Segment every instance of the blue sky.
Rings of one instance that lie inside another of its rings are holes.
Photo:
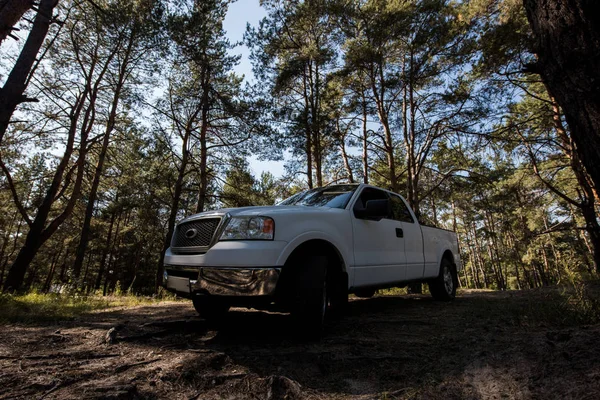
[[[224,28],[227,33],[227,36],[232,43],[241,42],[248,23],[253,26],[258,26],[259,21],[266,16],[266,12],[259,4],[259,0],[240,0],[230,5],[227,15],[224,22]],[[283,162],[272,162],[260,161],[253,157],[249,159],[250,168],[257,177],[264,171],[268,171],[277,177],[281,176],[284,172]],[[253,80],[253,75],[251,69],[251,64],[249,58],[249,51],[246,46],[241,45],[236,48],[235,53],[242,56],[240,63],[236,68],[236,72],[245,76],[247,80]]]

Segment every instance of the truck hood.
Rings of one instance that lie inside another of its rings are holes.
[[[232,216],[267,216],[276,218],[277,215],[307,215],[311,214],[336,213],[343,212],[344,210],[336,208],[325,207],[293,206],[250,206],[252,207],[228,208],[205,212],[188,216],[179,223],[189,220],[206,217],[215,216],[221,216],[229,213]]]

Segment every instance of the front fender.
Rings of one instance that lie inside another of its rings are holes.
[[[349,281],[352,282],[351,278],[354,264],[354,255],[352,249],[350,249],[343,243],[332,235],[321,231],[308,231],[310,232],[305,232],[297,236],[293,239],[285,246],[280,255],[277,262],[277,265],[283,266],[294,250],[304,243],[313,240],[323,240],[329,242],[336,248],[344,263],[344,267],[349,275]]]

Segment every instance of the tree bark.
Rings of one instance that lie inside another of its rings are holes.
[[[201,103],[201,113],[200,144],[200,163],[199,167],[200,177],[200,183],[197,208],[196,209],[196,213],[200,213],[204,211],[206,203],[208,191],[208,145],[207,147],[210,107],[210,68],[207,67],[203,72],[202,88],[203,92]]]
[[[76,256],[73,268],[73,276],[76,280],[79,278],[89,240],[89,235],[94,208],[98,190],[110,141],[110,138],[115,127],[118,108],[122,90],[124,86],[131,53],[134,42],[134,36],[131,34],[129,40],[124,59],[119,69],[119,74],[113,97],[108,120],[106,125],[101,148],[95,170],[94,175],[87,202],[85,215],[78,246],[76,252]],[[95,107],[95,103],[98,92],[98,85],[101,81],[107,68],[105,68],[97,79],[97,83],[93,95],[93,102],[89,107]],[[106,60],[106,67],[108,66],[116,54],[118,49],[118,45]]]
[[[384,132],[383,142],[388,164],[389,188],[392,192],[397,192],[397,188],[396,165],[394,155],[394,144],[390,126],[388,110],[385,105],[385,86],[386,84],[383,72],[384,65],[380,63],[377,67],[372,64],[370,72],[371,88],[375,100],[378,116]],[[378,90],[378,83],[380,87]]]
[[[74,145],[78,122],[87,96],[91,87],[87,84],[85,89],[73,107],[70,117],[70,123],[66,147],[60,162],[55,172],[51,183],[33,220],[26,219],[29,227],[24,246],[20,250],[10,269],[3,287],[3,291],[18,291],[21,287],[28,267],[39,249],[71,214],[80,195],[85,168],[85,159],[87,152],[87,137],[91,128],[87,129],[84,121],[80,134],[80,145],[78,153],[77,170],[75,181],[70,198],[64,210],[55,218],[48,222],[57,195],[62,185],[70,184],[62,181],[74,151]]]
[[[363,173],[363,183],[367,184],[369,183],[368,172],[369,174],[368,165],[368,133],[367,122],[368,124],[367,115],[367,106],[366,99],[363,93],[362,100],[362,128],[363,132],[362,141],[362,151]]]
[[[28,76],[36,60],[37,55],[44,42],[48,32],[54,8],[57,4],[57,0],[41,0],[38,9],[33,25],[26,42],[19,56],[4,85],[0,91],[0,146],[7,130],[11,118],[18,105],[27,101],[32,101],[24,96],[24,92],[26,88]]]
[[[306,160],[306,164],[307,172],[306,170],[308,188],[313,190],[313,169],[312,165],[313,161],[312,144],[312,133],[311,126],[309,122],[309,109],[310,111],[308,92],[308,84],[306,74],[306,66],[305,68],[305,72],[303,75],[303,96],[304,104],[303,115],[304,135],[306,140],[305,145]]]
[[[535,39],[535,52],[537,56],[537,62],[529,67],[529,71],[539,73],[552,94],[562,107],[579,155],[596,188],[600,187],[600,165],[597,161],[600,149],[600,77],[600,3],[595,0],[524,0],[524,4]]]
[[[23,14],[31,8],[33,4],[33,0],[3,0],[0,4],[0,45],[9,35],[18,21],[22,18]]]
[[[181,163],[178,169],[178,174],[175,185],[167,228],[167,233],[165,237],[157,271],[156,280],[156,291],[162,283],[163,277],[164,265],[163,267],[165,252],[170,246],[171,241],[173,234],[177,217],[181,195],[183,187],[183,183],[188,163],[189,154],[188,145],[190,133],[189,124],[182,138],[183,139],[181,147],[182,151],[182,156]]]
[[[48,274],[43,287],[42,290],[44,293],[48,293],[50,290],[52,283],[52,282],[56,268],[56,265],[60,256],[62,252],[62,246],[61,246],[58,251],[53,258],[51,264]]]
[[[102,283],[102,279],[105,273],[106,266],[105,268],[107,258],[110,251],[110,246],[112,237],[114,222],[115,222],[116,212],[112,212],[111,216],[108,233],[105,245],[100,262],[98,274],[95,282],[94,289],[97,290],[99,289]],[[118,194],[117,192],[116,200],[118,201]]]
[[[337,133],[340,143],[340,150],[342,157],[343,163],[347,174],[347,178],[350,183],[355,183],[352,169],[350,164],[348,155],[346,149],[346,144],[345,140],[347,135],[341,130],[339,119],[336,122]]]

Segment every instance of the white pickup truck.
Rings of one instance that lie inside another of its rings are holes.
[[[411,282],[426,282],[433,297],[440,300],[451,300],[456,296],[457,274],[461,267],[457,238],[454,232],[420,225],[413,212],[402,197],[394,193],[364,184],[344,184],[312,189],[295,195],[274,206],[225,209],[192,215],[178,223],[165,257],[163,284],[168,290],[192,299],[197,312],[205,318],[217,318],[233,306],[285,309],[300,317],[300,321],[314,333],[320,332],[326,314],[343,308],[347,304],[349,292],[361,297],[371,297],[377,289],[404,286]]]

